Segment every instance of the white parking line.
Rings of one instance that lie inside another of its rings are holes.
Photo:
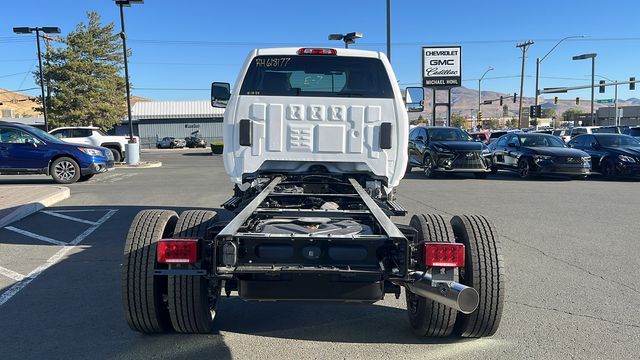
[[[41,213],[42,213],[60,218],[91,225],[95,225],[97,223],[96,222],[78,218],[62,214],[60,214],[55,211],[41,211]]]
[[[1,306],[14,296],[47,269],[57,263],[71,250],[97,229],[101,225],[105,222],[119,210],[116,209],[111,209],[92,226],[79,235],[72,241],[57,252],[52,256],[43,264],[24,277],[24,279],[10,287],[9,289],[0,295],[0,306]]]
[[[0,266],[0,275],[2,275],[16,281],[22,281],[25,277],[25,276],[14,271]]]
[[[32,238],[50,243],[56,245],[64,246],[68,244],[67,243],[34,233],[11,226],[6,226],[8,227],[3,228]]]

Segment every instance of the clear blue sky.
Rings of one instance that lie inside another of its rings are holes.
[[[630,75],[640,79],[640,33],[638,24],[639,0],[523,1],[454,1],[392,0],[392,63],[401,85],[420,83],[421,45],[461,44],[463,48],[463,85],[477,89],[477,79],[489,65],[495,68],[483,80],[483,89],[511,93],[519,90],[521,52],[514,45],[529,38],[536,42],[527,53],[525,96],[534,96],[535,58],[543,56],[562,37],[574,35],[588,35],[585,39],[563,42],[541,65],[541,88],[589,84],[590,60],[572,61],[572,55],[597,52],[596,73],[614,79],[626,80]],[[125,9],[128,39],[134,55],[130,58],[130,72],[135,94],[155,99],[207,99],[210,82],[216,80],[234,82],[240,66],[249,50],[258,47],[319,45],[341,47],[341,43],[327,41],[328,33],[359,31],[365,35],[354,47],[364,49],[386,51],[386,25],[385,0],[328,0],[318,1],[284,0],[273,1],[147,0],[144,4]],[[60,26],[64,34],[71,31],[78,22],[86,20],[86,12],[94,10],[100,13],[104,23],[115,22],[119,32],[118,9],[111,0],[23,0],[4,2],[0,14],[0,87],[12,90],[36,86],[31,75],[23,73],[37,68],[35,41],[30,35],[13,35],[12,26]],[[627,86],[620,86],[619,98],[640,97],[640,89],[630,92]],[[561,98],[589,97],[589,90],[560,95]],[[606,94],[596,95],[601,98],[613,98],[613,87]],[[199,90],[153,90],[149,88]]]

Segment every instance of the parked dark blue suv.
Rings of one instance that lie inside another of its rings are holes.
[[[56,183],[69,184],[78,181],[86,181],[95,174],[107,171],[113,167],[113,156],[109,149],[102,147],[67,143],[39,129],[25,125],[7,122],[0,122],[0,175],[19,174],[41,174],[50,175]]]

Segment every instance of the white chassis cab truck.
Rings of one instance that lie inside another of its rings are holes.
[[[384,53],[347,49],[313,48],[254,49],[248,56],[232,92],[229,83],[212,83],[212,106],[226,106],[224,118],[224,162],[226,171],[234,185],[234,195],[221,206],[235,214],[231,220],[221,221],[214,210],[188,210],[179,215],[170,210],[144,210],[135,217],[127,237],[122,270],[123,309],[130,328],[141,333],[157,333],[171,330],[183,333],[210,333],[213,329],[217,302],[234,291],[246,301],[326,301],[370,304],[382,300],[387,293],[399,297],[404,289],[410,326],[418,336],[444,336],[481,337],[493,335],[500,324],[505,290],[502,252],[495,229],[482,215],[461,215],[446,219],[436,214],[413,215],[409,225],[394,224],[389,217],[406,215],[407,211],[395,201],[394,190],[404,175],[407,163],[408,113],[392,69]]]

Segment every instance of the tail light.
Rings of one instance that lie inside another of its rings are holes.
[[[431,267],[464,267],[465,263],[465,249],[464,244],[439,242],[437,243],[425,243],[423,249],[423,256],[426,266]]]
[[[197,262],[198,256],[198,239],[163,239],[158,242],[157,251],[157,263],[178,264],[193,264]]]
[[[297,52],[298,55],[337,55],[337,51],[336,49],[328,48],[300,48]]]

